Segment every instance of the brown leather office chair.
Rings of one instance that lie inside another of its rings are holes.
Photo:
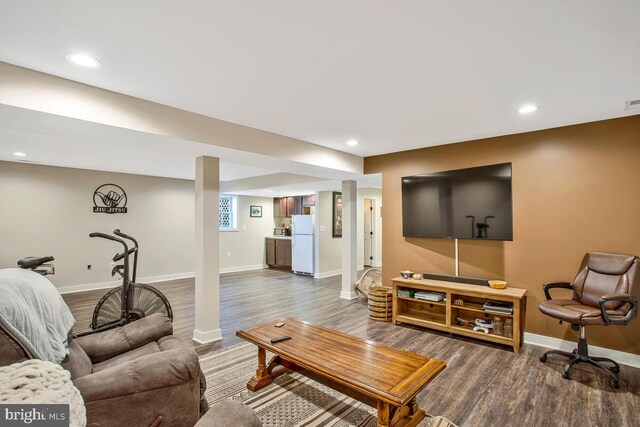
[[[607,358],[589,356],[585,330],[585,325],[625,325],[636,317],[640,295],[640,260],[637,256],[594,252],[589,252],[584,257],[579,271],[572,283],[563,282],[545,283],[543,287],[547,301],[540,304],[539,308],[542,313],[554,318],[571,323],[572,329],[581,331],[577,349],[571,353],[558,350],[549,350],[540,357],[541,362],[546,362],[548,355],[555,354],[570,358],[563,372],[563,377],[569,380],[571,366],[580,363],[587,363],[604,370],[609,374],[612,387],[619,388],[618,374],[621,369],[616,362]],[[549,291],[554,288],[573,289],[573,299],[552,299]],[[614,366],[606,366],[603,362],[609,363]]]

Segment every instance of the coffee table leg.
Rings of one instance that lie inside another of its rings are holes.
[[[377,414],[378,420],[377,427],[386,427],[390,426],[390,407],[388,403],[383,402],[379,401],[377,407]]]
[[[277,373],[273,372],[274,368],[280,365],[280,360],[279,356],[274,356],[270,361],[268,366],[266,363],[266,349],[259,347],[258,350],[258,368],[255,375],[251,378],[247,384],[247,388],[251,391],[256,391],[270,384],[276,378],[285,372],[284,369]]]
[[[424,410],[420,409],[415,399],[408,403],[408,405],[402,406],[393,406],[383,402],[378,402],[377,414],[378,416],[378,427],[394,427],[398,426],[407,427],[413,427],[419,424],[425,416]]]

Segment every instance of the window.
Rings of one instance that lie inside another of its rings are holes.
[[[220,231],[237,231],[237,196],[225,195],[221,195],[219,198],[219,227]]]

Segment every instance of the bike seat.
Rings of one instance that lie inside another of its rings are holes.
[[[54,256],[46,256],[44,257],[26,257],[18,261],[17,263],[20,268],[27,269],[33,269],[38,267],[46,263],[54,260]]]

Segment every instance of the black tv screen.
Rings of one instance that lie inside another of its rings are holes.
[[[504,163],[493,165],[411,176],[402,178],[402,203],[403,237],[446,238],[494,240],[513,240],[512,193],[512,163]]]

